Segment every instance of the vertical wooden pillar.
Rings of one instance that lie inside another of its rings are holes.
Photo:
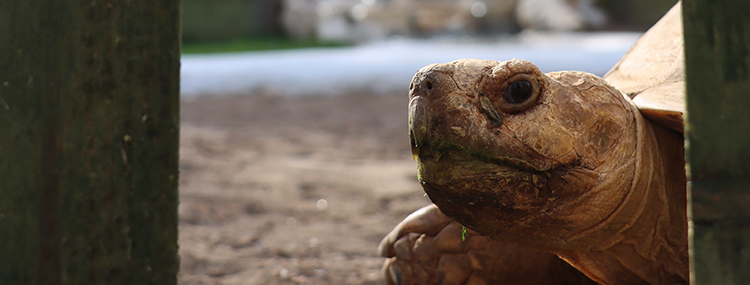
[[[750,8],[750,2],[729,0],[710,1],[706,0],[684,0],[683,13],[685,37],[688,121],[686,133],[686,153],[691,181],[693,220],[692,266],[694,270],[691,284],[746,284],[750,279],[750,18],[746,16]]]
[[[0,284],[175,284],[179,262],[177,243],[180,30],[180,1],[161,0],[83,1],[4,0],[0,5]]]

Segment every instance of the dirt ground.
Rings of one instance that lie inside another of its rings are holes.
[[[409,213],[428,203],[416,179],[416,164],[411,157],[408,145],[406,93],[387,96],[358,95],[288,98],[259,93],[240,96],[218,96],[202,97],[182,103],[180,209],[179,239],[181,260],[179,284],[385,284],[380,270],[384,259],[377,255],[376,248],[382,237]]]

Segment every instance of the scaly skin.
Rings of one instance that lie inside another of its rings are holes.
[[[502,61],[461,60],[449,63],[427,66],[415,75],[410,88],[409,122],[412,148],[418,163],[420,180],[426,193],[442,212],[469,228],[494,240],[512,243],[524,248],[556,254],[593,280],[603,284],[687,284],[688,274],[685,181],[681,134],[665,130],[646,121],[628,98],[596,76],[580,72],[563,72],[544,74],[530,62],[520,60]],[[511,103],[503,94],[516,81],[528,81],[533,90],[529,99]]]
[[[383,266],[387,284],[391,285],[436,284],[463,284],[467,285],[500,284],[547,285],[552,284],[597,284],[582,273],[574,268],[554,254],[528,249],[507,241],[491,240],[469,229],[464,233],[461,225],[445,215],[434,205],[429,205],[415,212],[401,222],[381,243],[379,248],[381,256],[390,257]]]

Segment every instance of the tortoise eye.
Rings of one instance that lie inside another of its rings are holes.
[[[510,76],[510,78],[494,78],[490,77],[484,82],[482,87],[495,107],[500,111],[504,113],[514,113],[523,111],[535,105],[538,99],[544,91],[544,79],[541,75],[520,73]]]
[[[514,104],[521,104],[525,102],[530,98],[533,93],[533,88],[531,83],[527,81],[523,80],[518,81],[514,82],[508,86],[504,93],[503,98],[507,103]]]

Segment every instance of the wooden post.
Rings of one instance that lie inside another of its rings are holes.
[[[177,243],[180,29],[180,1],[158,0],[105,1],[99,0],[46,1],[37,0],[3,0],[0,4],[0,284],[175,284],[179,262]]]
[[[683,4],[684,33],[685,37],[688,122],[686,132],[686,154],[692,194],[692,221],[694,237],[692,245],[692,284],[747,284],[750,278],[750,20],[746,15],[750,8],[750,2],[729,0],[712,1],[702,0],[685,0]]]

